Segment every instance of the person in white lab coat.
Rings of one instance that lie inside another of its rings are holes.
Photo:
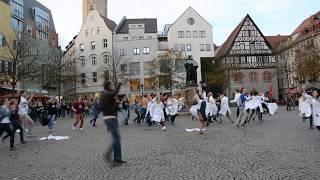
[[[231,123],[235,123],[234,122],[231,117],[230,114],[231,116],[231,111],[229,105],[229,101],[228,97],[227,97],[224,94],[220,95],[221,102],[220,106],[219,117],[218,121],[220,125],[222,122],[222,116],[226,116],[231,122]]]
[[[215,99],[213,98],[213,94],[214,93],[210,92],[209,91],[208,96],[206,99],[207,104],[206,109],[206,113],[208,121],[207,122],[207,126],[208,124],[213,122],[212,119],[212,117],[215,121],[216,119],[216,117],[218,109],[216,103]]]
[[[195,90],[193,100],[193,104],[190,109],[190,113],[192,114],[193,118],[199,119],[198,110],[200,109],[201,101],[200,97],[199,96],[199,91],[197,90]]]
[[[179,108],[179,102],[176,97],[169,95],[168,98],[167,102],[167,106],[169,117],[170,123],[173,124],[174,124],[176,116],[177,116]]]
[[[316,126],[319,131],[320,131],[320,99],[319,95],[320,95],[319,91],[316,90],[312,92],[312,96],[308,95],[304,88],[303,93],[303,95],[307,100],[308,103],[311,104],[312,108],[312,111],[313,125]]]
[[[240,98],[241,94],[239,90],[237,89],[234,91],[235,95],[234,99],[229,102],[232,103],[236,103],[237,105],[237,119],[239,117],[240,111]]]
[[[306,100],[308,99],[300,94],[298,94],[299,102],[299,107],[300,115],[302,118],[303,122],[305,122],[307,118],[308,120],[309,118],[310,125],[310,129],[314,129],[313,124],[312,109],[311,104]]]
[[[165,120],[164,113],[163,108],[164,110],[164,104],[161,102],[159,96],[158,98],[157,96],[155,101],[150,108],[150,111],[152,115],[152,121],[157,122],[160,124],[162,132],[163,131],[167,130],[166,129],[165,122],[164,124]]]

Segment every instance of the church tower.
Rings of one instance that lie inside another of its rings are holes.
[[[107,18],[107,0],[83,0],[83,21],[84,21],[88,13],[92,10],[96,10],[103,16]]]

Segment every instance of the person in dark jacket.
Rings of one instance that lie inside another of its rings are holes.
[[[14,133],[18,130],[19,130],[20,140],[21,144],[26,144],[26,141],[24,141],[24,130],[21,124],[21,120],[20,122],[18,112],[17,106],[17,102],[16,100],[12,100],[10,103],[9,108],[10,106],[11,114],[10,118],[11,124],[13,127],[13,133]]]
[[[96,120],[97,120],[99,116],[100,110],[99,98],[97,96],[93,103],[91,107],[91,110],[93,118],[90,120],[90,124],[92,124],[95,128],[96,124]]]
[[[52,97],[48,102],[48,110],[47,108],[48,112],[49,123],[48,125],[49,131],[47,132],[51,133],[53,128],[54,121],[55,121],[58,110],[57,109],[57,99],[54,97]]]
[[[118,166],[126,162],[122,160],[121,150],[120,135],[119,131],[118,130],[118,121],[117,117],[118,113],[118,106],[116,101],[117,95],[120,89],[121,85],[122,84],[118,84],[116,89],[113,88],[111,82],[106,82],[104,86],[105,91],[101,98],[100,102],[101,106],[101,109],[103,113],[103,119],[105,123],[113,138],[113,140],[112,144],[106,151],[105,156],[105,160],[110,163],[111,162],[111,157],[112,151],[114,151],[114,155],[113,166]]]
[[[10,126],[11,126],[10,118],[11,114],[12,111],[9,108],[9,102],[6,98],[6,100],[1,100],[0,103],[0,137],[2,136],[3,132],[6,132],[8,134],[2,138],[2,142],[3,142],[7,139],[6,138],[10,137],[10,150],[16,150],[16,148],[14,146],[14,133]]]

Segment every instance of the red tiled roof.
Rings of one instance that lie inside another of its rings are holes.
[[[278,35],[276,36],[265,36],[266,40],[269,42],[270,46],[274,49],[276,49],[280,42],[285,39],[289,37],[290,36],[284,35],[285,36]]]
[[[309,28],[313,26],[314,24],[315,23],[320,22],[320,11],[319,11],[303,21],[295,30],[292,34],[293,35],[294,35],[303,31],[307,28]]]

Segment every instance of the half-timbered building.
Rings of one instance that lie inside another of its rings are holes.
[[[281,36],[264,36],[258,27],[249,15],[246,15],[237,27],[233,31],[225,42],[217,51],[215,59],[223,61],[226,71],[228,79],[228,84],[226,84],[229,97],[234,89],[240,89],[244,87],[249,90],[255,89],[259,92],[264,92],[274,97],[278,98],[277,75],[277,65],[273,47],[281,40]]]

